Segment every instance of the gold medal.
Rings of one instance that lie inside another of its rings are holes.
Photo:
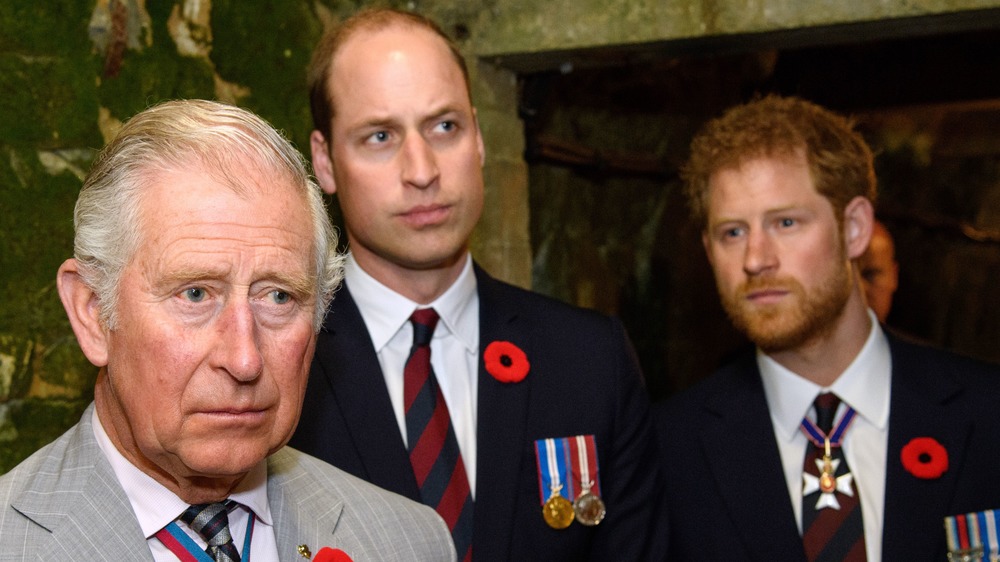
[[[545,503],[543,507],[543,517],[548,525],[554,529],[565,529],[571,524],[575,517],[574,506],[566,499],[559,494],[557,489],[550,498]]]
[[[606,508],[603,500],[599,497],[591,493],[588,488],[575,499],[574,506],[574,510],[577,520],[582,524],[586,526],[596,526],[602,521],[606,514]]]
[[[820,491],[824,493],[830,493],[836,491],[836,480],[831,474],[824,471],[820,476],[819,483]]]
[[[836,479],[833,474],[833,470],[831,450],[831,445],[828,436],[825,440],[825,453],[822,460],[822,468],[819,480],[820,490],[824,493],[829,493],[836,490]]]

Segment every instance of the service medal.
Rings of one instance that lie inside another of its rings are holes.
[[[538,460],[540,492],[543,519],[551,528],[559,530],[567,528],[575,518],[574,505],[559,492],[565,491],[570,498],[576,494],[570,477],[570,472],[567,460],[569,447],[567,438],[559,439],[550,438],[535,441]]]
[[[592,435],[579,435],[570,439],[570,453],[573,460],[572,465],[573,482],[578,483],[580,491],[574,502],[574,509],[577,521],[586,526],[596,526],[603,520],[606,514],[606,506],[600,495],[599,471],[597,461],[596,438]]]
[[[560,495],[556,492],[546,501],[543,507],[543,517],[545,521],[551,528],[560,530],[566,528],[573,522],[575,515],[574,506],[565,498]]]
[[[856,416],[856,411],[848,406],[838,422],[834,425],[829,435],[825,432],[811,419],[804,417],[799,427],[813,446],[822,449],[822,457],[815,460],[819,475],[817,476],[807,471],[803,473],[803,498],[819,492],[815,509],[819,510],[827,508],[839,510],[841,506],[836,495],[853,496],[854,492],[852,487],[853,477],[850,472],[835,476],[841,460],[833,458],[832,449],[841,447],[844,435]]]
[[[582,524],[586,526],[596,526],[602,521],[606,513],[606,508],[604,502],[598,496],[586,491],[576,498],[574,505],[574,511],[576,515],[576,519]]]
[[[996,509],[944,517],[944,524],[948,548],[947,559],[951,562],[978,562],[982,560],[993,561],[1000,560],[1000,510]]]

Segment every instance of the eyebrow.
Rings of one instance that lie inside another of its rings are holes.
[[[460,106],[453,103],[446,103],[434,109],[421,119],[421,122],[437,119],[450,114],[472,116],[471,112],[463,112]],[[398,119],[391,116],[376,116],[359,122],[350,129],[359,129],[377,127],[384,127],[396,123]]]
[[[273,281],[282,286],[287,287],[295,294],[310,297],[316,296],[318,282],[315,275],[295,275],[291,276],[284,273],[285,272],[266,272],[257,279],[253,284],[262,283]]]
[[[270,282],[289,288],[293,293],[312,297],[316,292],[317,281],[314,275],[288,275],[286,271],[272,270],[266,270],[261,272],[251,281],[251,285]],[[200,268],[183,268],[164,277],[157,285],[161,287],[203,281],[225,281],[229,273],[230,267],[208,268]]]

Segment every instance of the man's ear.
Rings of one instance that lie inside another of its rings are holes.
[[[319,184],[323,191],[328,194],[335,194],[336,188],[332,167],[332,157],[329,144],[323,135],[319,130],[313,130],[310,136],[310,144],[312,159],[313,170]]]
[[[870,200],[862,196],[857,196],[847,204],[844,210],[844,218],[843,222],[845,246],[849,259],[855,259],[859,257],[867,250],[874,229],[874,209]]]
[[[100,321],[100,303],[96,295],[84,282],[80,275],[78,262],[71,258],[63,263],[57,272],[57,286],[59,295],[79,344],[83,352],[90,362],[99,367],[106,366],[108,357],[108,333]]]

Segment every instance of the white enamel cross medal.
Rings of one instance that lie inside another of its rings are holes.
[[[820,476],[807,473],[803,473],[803,498],[816,492],[820,492],[814,509],[819,510],[826,508],[840,509],[840,504],[837,498],[837,492],[853,498],[854,493],[852,488],[853,478],[852,474],[848,472],[837,477],[836,473],[841,461],[832,457],[832,447],[839,446],[845,432],[855,416],[855,411],[849,407],[833,432],[828,436],[807,418],[803,419],[800,427],[813,446],[823,447],[823,456],[814,460]]]
[[[846,473],[838,477],[834,476],[841,460],[831,458],[828,438],[822,459],[816,459],[816,464],[820,473],[819,477],[807,473],[803,474],[803,496],[807,496],[817,491],[821,492],[815,506],[816,510],[827,508],[840,509],[840,504],[835,494],[839,492],[848,496],[853,496],[852,482],[853,478],[852,474]]]

